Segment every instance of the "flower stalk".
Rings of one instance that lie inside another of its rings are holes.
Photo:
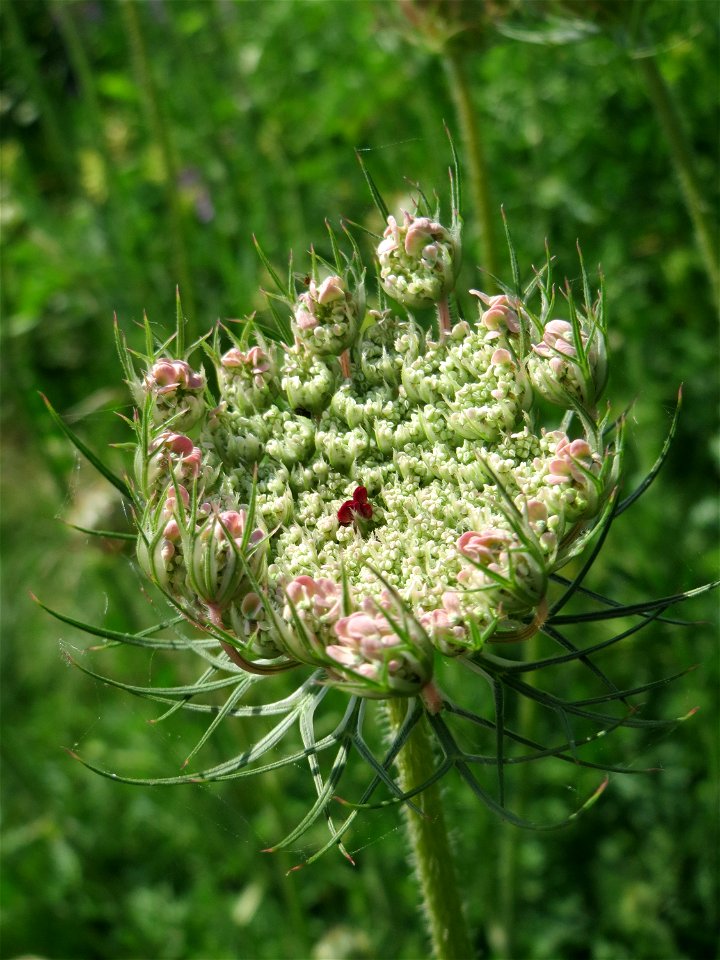
[[[436,781],[413,800],[420,813],[406,806],[405,817],[412,858],[422,895],[424,911],[435,960],[469,960],[473,955],[458,889],[453,855],[446,823],[440,786]],[[425,725],[421,721],[415,727],[396,760],[400,789],[407,794],[433,776],[435,770],[432,745]],[[405,718],[406,701],[402,699],[387,700],[387,712],[392,734],[396,733]]]
[[[444,52],[442,59],[460,131],[467,179],[476,229],[479,236],[479,257],[487,276],[498,276],[498,259],[493,230],[494,210],[490,197],[489,177],[476,109],[473,104],[467,72],[462,52],[453,50]]]
[[[697,243],[712,290],[716,306],[720,312],[720,263],[717,246],[717,227],[712,224],[710,215],[696,171],[692,148],[683,127],[678,108],[664,79],[654,56],[644,56],[636,58],[637,69],[644,83],[658,122],[665,136],[687,210],[693,225]]]
[[[386,227],[376,250],[378,288],[368,311],[365,267],[351,234],[352,255],[343,254],[329,225],[330,260],[311,249],[310,271],[281,278],[257,247],[278,292],[267,296],[280,340],[264,338],[251,316],[239,334],[222,326],[189,344],[179,301],[175,335],[157,342],[146,319],[145,353],[130,350],[116,331],[124,374],[135,401],[133,472],[128,481],[114,474],[49,407],[54,423],[131,505],[138,529],[137,560],[173,612],[168,620],[133,634],[91,625],[50,610],[61,621],[108,642],[196,655],[203,672],[177,687],[128,685],[77,666],[90,675],[167,706],[159,721],[184,708],[206,714],[209,722],[176,777],[127,778],[81,761],[106,777],[140,785],[210,782],[268,773],[307,762],[317,797],[295,828],[266,850],[297,849],[297,842],[320,817],[327,820],[329,839],[305,864],[333,848],[351,860],[343,841],[360,811],[396,803],[402,807],[436,960],[472,957],[438,781],[457,774],[483,805],[516,828],[547,829],[569,823],[596,801],[609,781],[603,779],[581,805],[562,820],[542,825],[506,806],[506,795],[525,802],[528,763],[546,758],[613,774],[626,768],[582,759],[579,750],[618,726],[653,728],[668,722],[637,716],[629,700],[667,680],[620,690],[591,657],[654,622],[666,609],[714,586],[626,605],[581,587],[614,520],[648,488],[667,454],[677,418],[655,466],[636,490],[618,500],[624,420],[596,414],[606,380],[604,286],[593,300],[581,256],[582,302],[576,307],[569,287],[558,304],[568,319],[556,315],[551,258],[524,290],[509,236],[513,285],[494,295],[470,290],[477,300],[468,312],[454,292],[462,254],[458,164],[454,164],[449,227],[419,187],[414,210],[391,215],[364,165],[363,171]],[[194,758],[225,719],[252,725],[263,717],[264,731],[252,746],[223,762],[195,768]],[[547,668],[587,670],[601,695],[573,700],[566,682],[523,677]],[[496,908],[511,935],[517,852],[513,839],[506,852],[505,892]],[[345,796],[341,783],[347,766],[361,762],[371,771],[362,794]],[[596,643],[586,634],[588,622],[632,618],[632,626]],[[525,700],[563,718],[551,737],[521,706]],[[384,750],[364,732],[373,720],[391,729]],[[436,308],[439,333],[416,322],[412,310]],[[573,581],[558,572],[583,551],[590,553]],[[346,705],[329,728],[326,699]],[[293,692],[275,684],[277,673],[296,676]],[[587,609],[560,614],[574,593]],[[558,419],[548,420],[537,399],[550,400]],[[591,731],[580,741],[572,732],[576,720]],[[434,683],[437,669],[448,683],[445,694]],[[505,788],[518,775],[522,790]],[[575,627],[581,646],[565,635]]]

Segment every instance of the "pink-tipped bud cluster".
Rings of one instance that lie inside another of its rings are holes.
[[[231,605],[226,615],[237,638],[243,642],[245,654],[267,658],[275,658],[282,655],[283,651],[278,647],[271,620],[267,615],[265,604],[258,593],[251,591],[245,595],[241,602]]]
[[[391,675],[395,673],[401,668],[401,660],[397,658],[393,659],[392,652],[402,643],[385,616],[380,613],[368,613],[357,611],[341,619],[334,625],[337,642],[326,647],[326,654],[339,664],[348,667],[354,672],[375,681],[383,664]]]
[[[233,374],[247,375],[258,389],[262,388],[272,376],[272,364],[270,356],[259,346],[254,346],[245,352],[236,347],[231,348],[221,358],[221,366]]]
[[[574,482],[580,484],[585,483],[589,473],[595,465],[592,452],[588,442],[582,439],[569,440],[564,434],[558,441],[555,451],[554,459],[550,460],[548,483],[554,484]]]
[[[292,319],[292,329],[299,344],[316,356],[339,355],[354,343],[363,317],[365,302],[363,283],[359,283],[354,291],[350,290],[345,279],[337,275],[326,277],[319,285],[313,277],[309,282],[308,289],[298,297]]]
[[[188,481],[198,478],[202,465],[202,452],[187,435],[164,431],[150,443],[150,459],[154,469],[155,477],[150,479],[152,483],[161,473],[168,471],[178,480]]]
[[[342,587],[335,581],[329,578],[315,578],[302,574],[287,583],[281,593],[284,598],[282,615],[287,628],[284,633],[284,645],[292,656],[303,662],[316,663],[323,657],[325,646],[332,634],[332,628],[342,614],[343,596]]]
[[[194,617],[206,613],[213,623],[220,624],[226,611],[238,616],[243,599],[252,591],[252,580],[261,581],[265,577],[267,549],[267,532],[255,523],[248,529],[250,518],[246,508],[222,510],[220,505],[210,500],[199,502],[182,484],[174,483],[168,486],[159,501],[148,504],[143,522],[143,534],[138,543],[138,558],[142,567],[174,600],[187,607]]]
[[[194,372],[187,362],[165,358],[161,358],[155,362],[146,376],[144,381],[147,390],[160,395],[165,395],[184,390],[194,392],[202,391],[204,387],[204,379],[202,374]]]
[[[359,608],[348,613],[342,606],[351,599],[343,598],[343,588],[334,580],[301,575],[289,582],[285,588],[283,647],[288,654],[304,662],[326,665],[329,681],[356,695],[371,697],[414,694],[430,678],[432,671],[432,648],[427,638],[412,619],[408,619],[400,608],[396,608],[389,594],[384,591],[380,607],[377,601],[367,597]]]
[[[241,413],[248,414],[263,410],[271,400],[276,369],[272,354],[257,344],[246,351],[234,346],[221,357],[218,373],[222,395]]]
[[[151,415],[154,423],[171,426],[176,430],[188,430],[201,419],[205,411],[205,404],[202,396],[205,388],[205,379],[202,373],[194,371],[186,361],[161,358],[154,362],[142,382],[141,389],[136,391],[139,401],[143,394],[149,394],[152,399]]]
[[[188,510],[190,506],[190,496],[186,488],[181,485],[168,487],[165,498],[162,510],[163,517],[172,517],[178,510],[178,496],[182,504],[184,510]]]
[[[251,591],[250,574],[257,578],[264,576],[267,548],[267,533],[259,527],[255,527],[247,534],[248,514],[245,509],[219,511],[210,504],[204,509],[199,509],[194,528],[188,523],[183,532],[183,546],[187,567],[187,585],[197,599],[213,610],[220,612],[241,601]]]
[[[285,594],[294,606],[301,619],[326,624],[333,624],[340,615],[342,607],[342,589],[336,582],[328,578],[320,578],[316,580],[309,576],[302,575],[289,582],[285,589]],[[292,620],[292,608],[287,603],[284,613],[285,620]]]
[[[594,452],[587,441],[583,439],[570,440],[563,431],[554,431],[545,436],[550,452],[546,459],[536,458],[533,464],[537,470],[545,472],[546,489],[540,495],[551,511],[564,517],[565,522],[573,523],[586,517],[595,515],[614,475],[615,465],[612,460],[604,465],[601,456]]]
[[[539,500],[533,499],[525,503],[525,509],[529,527],[535,536],[544,555],[550,560],[555,557],[558,544],[557,534],[549,528],[549,514],[546,504]]]
[[[441,598],[442,606],[423,615],[420,620],[422,627],[428,634],[436,647],[445,655],[452,656],[467,652],[468,646],[467,642],[468,632],[466,624],[468,618],[462,608],[462,594],[457,591],[444,591]]]
[[[217,523],[212,524],[212,533],[218,541],[232,540],[238,548],[242,547],[247,523],[247,511],[242,509],[220,512],[217,516]],[[248,545],[255,546],[265,540],[266,534],[259,528],[255,528],[248,538]]]
[[[525,613],[538,604],[544,595],[547,587],[547,570],[538,550],[532,549],[515,534],[501,529],[490,528],[480,531],[467,531],[461,535],[456,544],[458,551],[470,564],[458,574],[458,581],[465,586],[466,596],[477,590],[480,598],[484,593],[495,608],[509,614]]]
[[[464,557],[481,566],[500,572],[500,568],[497,561],[507,549],[512,540],[511,535],[502,530],[492,528],[482,532],[470,531],[463,533],[457,542],[457,548]]]
[[[437,303],[453,289],[459,268],[460,254],[459,239],[441,224],[426,217],[415,217],[404,211],[403,222],[399,223],[392,215],[388,216],[386,229],[377,250],[382,286],[389,296],[408,307],[426,307]]]
[[[160,587],[168,592],[176,595],[181,593],[185,578],[182,557],[182,530],[185,524],[180,519],[190,507],[190,496],[186,488],[180,484],[171,484],[166,489],[159,507],[148,508],[142,534],[138,539],[137,554],[140,565],[145,571]]]
[[[568,357],[573,358],[577,356],[577,351],[574,341],[572,325],[568,322],[560,319],[553,319],[544,328],[542,342],[533,345],[534,352],[538,355],[550,359],[550,367],[558,374],[562,368],[563,360]]]
[[[541,395],[551,402],[568,407],[575,400],[587,408],[593,407],[603,390],[607,379],[607,365],[605,337],[597,325],[589,331],[581,326],[575,328],[570,322],[559,319],[552,319],[544,327],[542,340],[532,345],[533,354],[528,360],[528,369],[532,383]]]
[[[427,683],[432,675],[431,647],[414,624],[404,625],[402,611],[394,608],[391,598],[385,594],[383,607],[379,608],[377,602],[367,597],[360,609],[338,620],[334,627],[335,641],[326,646],[325,653],[337,666],[331,667],[331,675],[335,673],[346,689],[350,683],[354,692],[364,696],[411,695]],[[411,629],[412,639],[404,632],[400,633],[395,624],[399,620],[398,624]],[[363,685],[362,680],[369,681],[368,685]]]

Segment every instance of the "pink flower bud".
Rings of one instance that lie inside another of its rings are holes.
[[[242,538],[244,531],[247,517],[245,511],[224,511],[219,514],[220,525],[218,525],[218,538],[222,540],[229,534],[232,538],[237,539]]]
[[[527,503],[527,513],[529,521],[532,523],[546,522],[548,517],[547,507],[540,500],[532,500]]]
[[[592,451],[588,443],[582,439],[569,440],[566,435],[560,435],[555,451],[555,458],[550,461],[548,483],[553,484],[574,482],[581,484],[587,479],[586,473],[592,467],[593,461]]]
[[[254,374],[268,372],[271,366],[269,356],[261,347],[256,345],[249,350],[247,354],[247,361],[251,366]]]
[[[433,224],[429,218],[424,217],[412,218],[406,212],[405,217],[407,228],[404,245],[406,254],[414,257],[419,255],[423,249],[433,237],[434,230],[442,229],[439,224]]]
[[[343,278],[336,276],[330,276],[324,280],[317,291],[315,298],[317,302],[323,305],[345,297],[346,290]]]
[[[489,296],[481,291],[475,290],[469,290],[471,294],[478,297],[489,309],[481,313],[480,320],[489,332],[498,332],[505,329],[512,334],[519,333],[521,328],[518,312],[520,302],[505,295]]]
[[[261,599],[257,593],[251,592],[244,597],[241,606],[241,612],[244,617],[251,620],[256,620],[260,619],[263,613],[263,604]]]
[[[514,363],[511,353],[506,349],[500,348],[495,350],[491,358],[491,363],[494,365],[513,365]]]
[[[364,613],[356,612],[348,616],[343,618],[336,623],[335,631],[340,641],[350,645],[363,639],[368,639],[378,635],[374,617]]]
[[[385,238],[380,243],[377,248],[377,253],[379,257],[390,254],[397,249],[397,242],[393,235],[388,235],[387,229],[385,232]]]
[[[333,660],[340,665],[349,667],[353,667],[356,661],[356,655],[352,650],[347,647],[342,646],[338,644],[330,644],[325,649],[326,654]]]
[[[194,372],[187,362],[165,358],[162,358],[155,362],[145,379],[146,387],[156,393],[165,394],[173,392],[180,388],[190,391],[198,391],[204,388],[204,380],[201,374]]]
[[[438,258],[439,254],[439,248],[436,242],[425,246],[422,251],[422,259],[430,264],[434,264]]]
[[[230,370],[242,370],[247,371],[257,380],[259,378],[258,386],[262,385],[264,375],[270,371],[271,367],[270,359],[266,352],[259,346],[255,346],[245,353],[236,347],[231,348],[221,358],[220,362],[223,367]]]
[[[460,594],[455,591],[445,591],[442,596],[442,607],[429,612],[423,615],[420,621],[422,626],[442,651],[448,654],[460,652],[462,648],[454,645],[461,643],[466,637],[467,631],[463,623],[464,618],[460,605]]]
[[[173,543],[168,538],[162,542],[160,554],[163,562],[166,567],[175,554],[176,549]]]
[[[319,320],[301,303],[295,313],[295,323],[300,330],[307,331],[311,330],[318,326]],[[307,297],[307,294],[303,294],[299,299],[302,301],[304,297]]]
[[[198,477],[202,464],[202,453],[200,449],[194,446],[192,440],[184,435],[165,431],[156,438],[150,445],[150,452],[160,456],[160,466],[166,466],[177,467],[178,472],[173,471],[176,477],[184,479],[188,477],[193,478]],[[162,452],[166,452],[166,457],[162,456]]]
[[[192,452],[193,446],[192,440],[188,437],[182,434],[173,433],[169,431],[165,431],[154,439],[150,445],[150,451],[154,452],[162,448],[166,449],[172,453],[182,457],[187,455]]]
[[[181,537],[180,529],[176,519],[172,517],[167,523],[163,530],[163,537],[170,541],[179,541]]]
[[[167,518],[172,517],[176,510],[177,504],[177,494],[179,494],[185,508],[189,508],[190,502],[190,497],[186,488],[181,485],[169,486],[166,493],[166,497],[162,512],[162,517]]]
[[[333,620],[340,614],[342,599],[342,589],[338,584],[328,578],[321,578],[317,580],[305,575],[301,575],[289,583],[285,589],[287,596],[298,609],[305,608],[315,616]]]
[[[482,532],[469,531],[461,535],[457,542],[457,547],[460,553],[468,559],[483,566],[487,566],[496,560],[501,550],[506,548],[511,539],[507,532],[491,528]]]
[[[541,343],[533,345],[533,349],[536,354],[547,358],[551,357],[558,360],[557,353],[561,354],[565,357],[574,357],[578,354],[574,344],[573,326],[568,322],[558,319],[553,319],[545,327],[543,333],[543,339]]]

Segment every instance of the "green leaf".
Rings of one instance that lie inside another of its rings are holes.
[[[552,618],[551,624],[555,625],[588,622],[611,619],[626,616],[640,615],[656,609],[664,609],[675,604],[703,594],[720,586],[720,580],[716,580],[700,587],[677,594],[660,598],[655,600],[646,600],[638,603],[618,606],[608,610],[598,611]]]
[[[390,215],[389,210],[383,199],[381,194],[375,183],[373,178],[365,164],[360,151],[356,149],[356,157],[363,173],[373,199],[385,223]]]
[[[151,649],[192,649],[198,646],[216,645],[216,640],[193,639],[165,640],[149,639],[152,634],[166,628],[183,622],[184,618],[179,616],[136,634],[131,634],[97,626],[80,621],[46,606],[36,597],[32,597],[39,606],[56,619],[92,636],[96,636],[115,642],[144,647]]]
[[[286,286],[280,278],[277,272],[262,249],[255,235],[252,236],[252,241],[258,255],[263,265],[269,274],[277,288],[284,297],[293,300],[293,295],[291,285]]]
[[[67,526],[79,532],[92,536],[105,539],[111,539],[135,542],[138,534],[130,532],[113,531],[105,530],[99,530],[88,528],[62,520],[62,522]]]

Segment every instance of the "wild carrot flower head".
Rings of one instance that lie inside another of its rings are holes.
[[[568,718],[596,719],[602,732],[626,721],[586,710],[587,703],[563,700],[522,679],[523,672],[577,661],[604,683],[602,701],[626,697],[562,632],[575,621],[560,612],[583,578],[567,581],[559,571],[594,539],[600,543],[611,522],[636,496],[617,501],[623,424],[598,415],[596,404],[607,379],[603,291],[593,303],[582,261],[583,308],[566,295],[569,320],[550,319],[554,296],[549,263],[523,291],[518,277],[499,295],[470,291],[481,303],[465,315],[462,298],[453,296],[461,252],[457,189],[453,190],[451,227],[443,227],[437,213],[421,208],[397,221],[372,187],[388,224],[377,248],[380,288],[377,305],[366,311],[365,273],[357,246],[346,257],[330,229],[331,259],[311,253],[311,271],[301,280],[291,271],[286,285],[259,251],[279,289],[271,299],[277,339],[263,339],[250,324],[240,340],[221,345],[220,331],[202,346],[214,365],[219,395],[187,360],[199,344],[186,351],[180,309],[174,358],[165,343],[146,358],[146,369],[138,376],[129,352],[122,354],[137,405],[134,485],[112,479],[131,499],[138,526],[137,561],[177,613],[195,631],[167,644],[197,651],[207,668],[199,682],[177,689],[192,706],[208,685],[236,685],[224,711],[240,716],[282,716],[270,733],[235,761],[195,775],[203,780],[244,774],[298,723],[304,753],[290,753],[279,766],[338,747],[327,782],[314,766],[318,816],[329,802],[351,746],[372,766],[374,779],[361,803],[382,783],[404,802],[388,771],[413,726],[424,715],[438,740],[441,772],[456,765],[477,794],[502,812],[506,739],[529,750],[531,759],[547,755],[575,763],[576,743],[548,747],[504,728],[504,691],[531,698]],[[494,731],[500,799],[489,801],[471,769],[480,759],[456,741],[445,716]],[[364,700],[407,699],[407,719],[389,753],[379,760],[363,737]],[[240,705],[246,689],[293,670],[299,683],[294,694],[256,707]],[[517,644],[538,632],[563,651],[534,662],[498,657],[492,644]],[[333,734],[317,739],[312,718],[330,686],[346,695],[347,710]],[[478,673],[492,687],[493,722],[477,713],[488,698],[472,682]],[[406,308],[437,305],[437,325],[421,326]],[[563,407],[561,422],[544,423],[538,396]],[[676,597],[640,608],[644,623]],[[465,708],[442,690],[445,682],[471,699]],[[139,646],[164,645],[152,633],[131,638]],[[598,617],[606,619],[625,609],[608,601]],[[554,584],[567,592],[552,601]]]

